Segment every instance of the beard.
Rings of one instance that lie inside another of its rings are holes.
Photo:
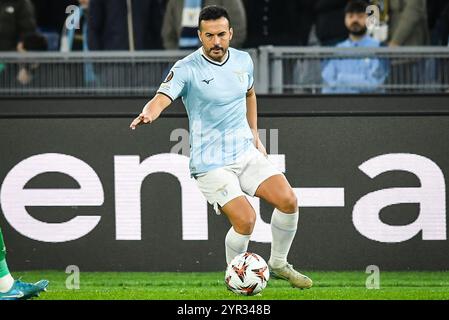
[[[368,30],[366,26],[363,26],[357,23],[355,23],[350,26],[349,31],[351,35],[359,37],[364,35],[366,34]]]
[[[220,62],[222,57],[226,54],[226,50],[223,48],[218,46],[216,47],[210,48],[208,51],[208,56],[212,59],[216,61]],[[223,53],[219,56],[215,56],[213,55],[213,51],[215,51],[218,50],[222,52]]]

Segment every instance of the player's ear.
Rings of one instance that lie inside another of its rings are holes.
[[[202,43],[201,32],[199,28],[197,32],[198,33],[198,37],[201,43]]]
[[[234,31],[233,30],[232,26],[229,31],[230,33],[230,40],[232,40]]]

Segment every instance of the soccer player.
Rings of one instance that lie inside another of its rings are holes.
[[[45,291],[49,283],[47,280],[42,280],[34,284],[23,282],[19,280],[14,280],[9,271],[8,268],[5,257],[6,257],[6,250],[3,239],[2,233],[0,228],[0,300],[24,300],[32,298],[38,296],[40,292]]]
[[[176,63],[152,100],[145,105],[142,112],[130,125],[133,130],[140,125],[154,122],[167,107],[178,97],[182,97],[189,118],[191,151],[190,160],[191,175],[196,179],[199,189],[218,214],[225,213],[232,226],[225,238],[226,259],[228,264],[236,256],[247,251],[249,241],[255,224],[256,214],[245,195],[255,196],[263,199],[275,207],[271,221],[272,239],[271,256],[268,262],[271,274],[275,277],[287,280],[296,288],[309,288],[313,285],[311,280],[297,271],[286,260],[297,229],[298,215],[298,206],[295,194],[285,177],[267,158],[267,153],[257,134],[257,105],[253,75],[253,63],[250,54],[228,47],[233,35],[230,17],[224,8],[217,6],[207,6],[200,12],[198,35],[202,44],[201,48]]]

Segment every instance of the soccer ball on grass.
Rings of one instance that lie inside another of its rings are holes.
[[[235,257],[228,266],[225,275],[225,282],[228,288],[234,293],[247,296],[255,295],[261,292],[266,286],[269,279],[269,271],[268,266],[264,259],[255,253],[246,252]]]

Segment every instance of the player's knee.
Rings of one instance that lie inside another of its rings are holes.
[[[279,210],[282,212],[287,213],[294,213],[298,212],[298,203],[296,195],[292,192],[292,193],[282,199],[281,203],[278,209]]]
[[[239,234],[246,235],[251,235],[254,229],[256,219],[255,215],[250,215],[244,218],[240,221],[239,222],[237,226],[234,226],[234,228]]]

